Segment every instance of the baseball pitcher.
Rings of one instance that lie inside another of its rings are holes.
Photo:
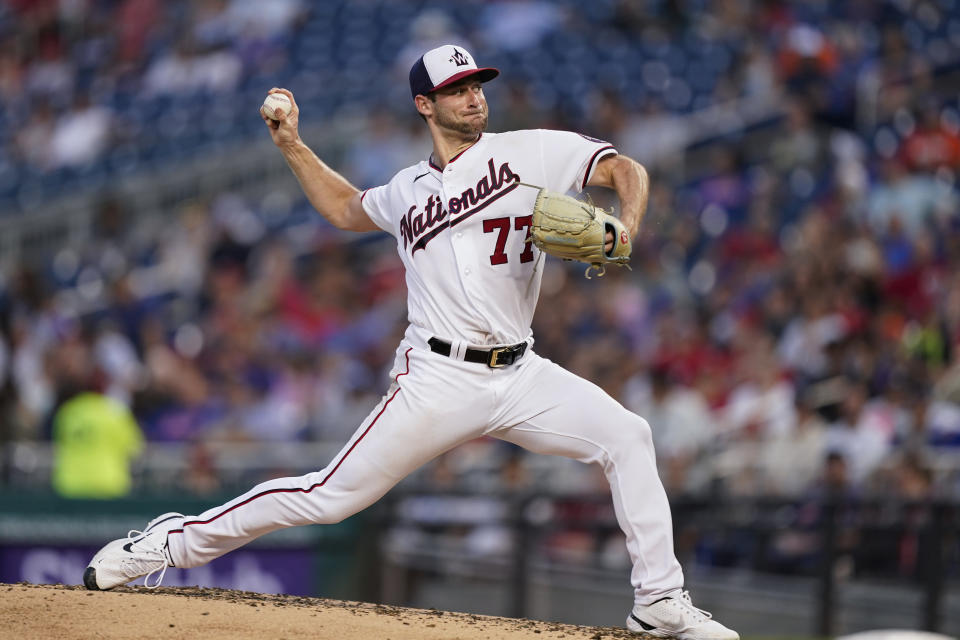
[[[143,530],[107,544],[91,561],[83,576],[89,589],[109,589],[146,575],[148,587],[158,585],[167,566],[195,568],[276,529],[300,525],[335,523],[371,505],[411,471],[457,445],[486,434],[534,451],[600,464],[610,484],[616,515],[627,539],[636,602],[625,623],[632,632],[689,640],[735,640],[740,637],[691,603],[673,548],[670,507],[657,473],[649,424],[590,382],[537,355],[530,327],[543,273],[544,252],[587,263],[587,271],[626,263],[647,205],[648,179],[643,166],[617,153],[611,144],[575,133],[546,130],[487,133],[488,110],[482,84],[498,76],[498,69],[479,68],[463,46],[445,45],[426,52],[412,67],[409,78],[413,104],[432,134],[433,154],[396,174],[387,184],[361,192],[320,160],[298,136],[299,109],[291,91],[272,89],[290,99],[289,111],[261,112],[270,134],[316,210],[338,228],[360,232],[383,230],[395,237],[406,272],[409,326],[398,348],[386,394],[327,467],[304,476],[270,480],[229,502],[194,516],[164,513]],[[619,219],[562,194],[592,185],[614,189],[622,206]]]

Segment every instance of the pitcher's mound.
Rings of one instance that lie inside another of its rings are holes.
[[[284,595],[272,595],[217,589],[164,587],[154,590],[124,587],[106,592],[87,591],[78,586],[15,584],[0,584],[0,636],[28,640],[50,640],[66,638],[129,639],[219,639],[310,638],[325,640],[541,640],[565,638],[571,640],[641,639],[623,629],[587,627],[545,622],[416,609]]]

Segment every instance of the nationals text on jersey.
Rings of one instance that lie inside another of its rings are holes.
[[[404,242],[404,248],[413,243],[411,255],[419,249],[423,249],[427,243],[445,229],[456,225],[496,200],[519,186],[520,176],[513,172],[506,161],[498,167],[492,157],[487,163],[489,174],[477,182],[476,188],[467,188],[459,196],[450,198],[444,210],[440,198],[431,195],[422,211],[415,214],[419,206],[413,204],[400,222],[400,232]],[[449,211],[450,215],[464,214],[455,219],[446,220]]]

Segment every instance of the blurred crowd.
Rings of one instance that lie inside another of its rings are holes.
[[[827,490],[915,498],[960,494],[960,227],[956,178],[960,165],[960,10],[948,0],[831,3],[778,1],[553,3],[523,0],[482,3],[318,3],[209,0],[196,3],[91,0],[76,2],[9,2],[0,14],[0,90],[4,163],[39,173],[94,164],[153,135],[123,116],[123,94],[144,103],[179,91],[233,97],[249,76],[290,67],[294,82],[315,20],[350,21],[351,12],[398,11],[407,17],[391,59],[392,84],[370,79],[366,98],[350,104],[367,119],[363,134],[350,142],[339,167],[358,187],[374,186],[429,153],[429,140],[408,104],[404,75],[418,52],[443,41],[460,41],[505,72],[487,87],[492,131],[540,126],[575,130],[608,140],[647,166],[653,176],[649,212],[635,246],[632,270],[612,269],[601,279],[585,280],[578,266],[548,260],[534,333],[537,351],[598,384],[652,424],[662,478],[671,494],[812,496]],[[344,441],[379,399],[406,319],[404,274],[388,237],[340,234],[313,214],[299,194],[276,193],[258,202],[224,191],[183,203],[163,219],[132,222],[134,205],[104,191],[91,244],[63,249],[30,265],[7,265],[0,287],[0,436],[4,443],[57,439],[58,410],[81,392],[103,394],[130,410],[148,442],[190,442],[195,466],[209,464],[207,447],[221,442]],[[603,488],[594,471],[527,455],[497,441],[483,440],[449,453],[417,474],[420,481],[439,488]],[[307,122],[328,114],[315,87],[292,83]],[[760,122],[739,121],[738,106],[771,104]],[[731,105],[723,122],[703,122],[702,110]],[[541,72],[548,56],[554,75]]]
[[[86,186],[107,184],[118,175],[127,175],[199,153],[257,124],[256,118],[240,119],[238,95],[252,87],[260,96],[265,76],[289,73],[291,40],[307,9],[302,0],[278,0],[266,3],[249,0],[203,0],[195,2],[148,0],[11,0],[0,5],[0,170],[0,197],[5,207],[27,208],[38,200]]]

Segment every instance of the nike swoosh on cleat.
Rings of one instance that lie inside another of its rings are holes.
[[[640,624],[643,629],[648,631],[656,629],[656,627],[645,622],[636,616],[635,614],[631,613],[631,618],[639,624]]]
[[[123,546],[122,549],[128,553],[132,553],[132,546],[133,542],[129,542]]]

